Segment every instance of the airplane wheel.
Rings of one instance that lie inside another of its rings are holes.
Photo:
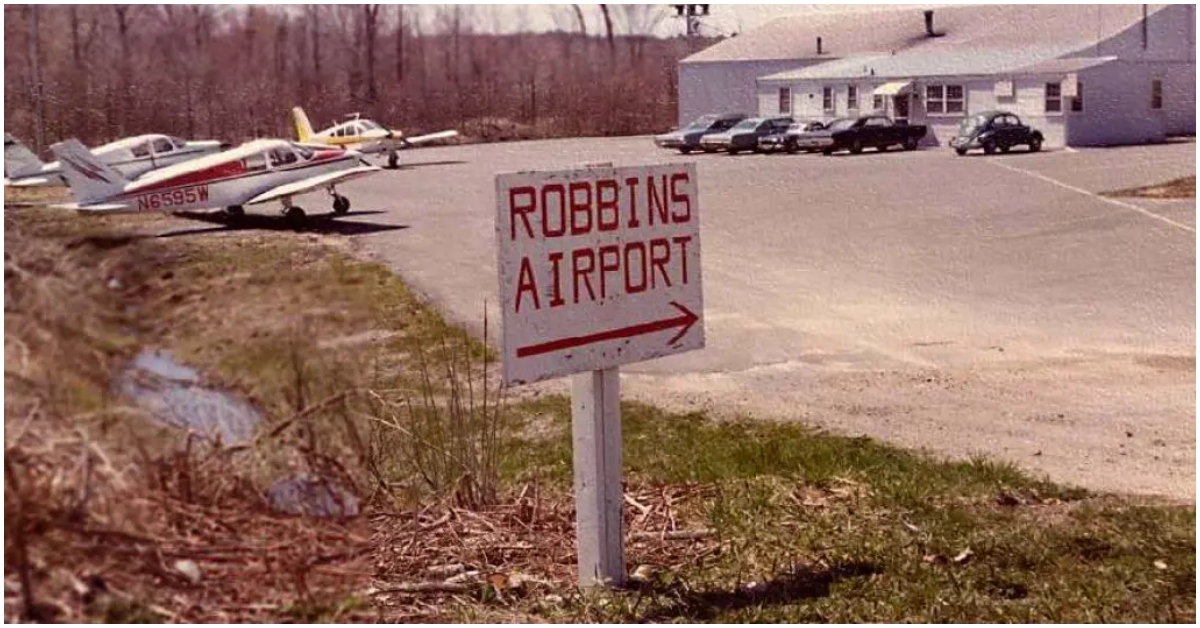
[[[297,206],[290,206],[285,213],[285,218],[290,222],[297,224],[302,223],[306,217],[305,211],[301,208]]]
[[[225,207],[224,211],[227,216],[231,218],[239,218],[244,217],[245,213],[244,208],[238,204],[234,206]]]
[[[395,152],[391,152],[388,157],[388,166],[390,169],[394,169],[398,168],[398,156]]]
[[[349,210],[351,205],[348,198],[340,195],[335,195],[333,202],[333,209],[336,214],[341,215],[347,213]]]

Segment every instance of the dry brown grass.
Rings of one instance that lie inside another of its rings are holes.
[[[1160,199],[1187,199],[1196,197],[1196,179],[1195,175],[1172,180],[1162,184],[1121,190],[1106,193],[1105,196],[1124,197],[1134,197]]]
[[[340,522],[302,520],[275,515],[268,509],[247,468],[244,454],[162,428],[113,394],[113,378],[142,343],[162,340],[151,321],[176,305],[156,298],[156,285],[182,261],[177,252],[160,244],[112,233],[106,224],[81,221],[46,209],[6,210],[5,255],[5,613],[10,619],[71,621],[108,620],[252,621],[308,613],[328,598],[341,599],[359,573],[350,568],[364,552],[366,533]],[[178,561],[191,561],[202,573],[197,583],[180,570]]]

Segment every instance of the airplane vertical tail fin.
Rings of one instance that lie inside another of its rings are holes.
[[[45,164],[29,148],[9,134],[5,132],[4,145],[4,168],[7,177],[12,178],[27,176],[39,173]]]
[[[292,109],[293,118],[298,141],[303,142],[307,142],[314,133],[310,122],[306,114],[302,108],[298,106]]]
[[[91,204],[109,199],[122,192],[129,181],[113,168],[96,159],[88,149],[76,139],[69,139],[51,146],[52,151],[62,164],[63,173],[73,194],[80,205]]]

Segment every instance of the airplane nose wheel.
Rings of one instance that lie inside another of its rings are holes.
[[[388,166],[390,169],[394,169],[398,168],[398,155],[395,151],[391,151],[388,156]]]
[[[350,202],[348,198],[340,195],[335,195],[333,201],[333,210],[335,214],[342,215],[347,213],[351,206]]]

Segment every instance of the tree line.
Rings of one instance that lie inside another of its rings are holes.
[[[677,108],[677,61],[712,41],[652,36],[668,5],[560,5],[548,8],[558,29],[541,33],[497,34],[497,21],[527,21],[529,6],[503,17],[481,5],[54,5],[5,5],[5,129],[37,149],[71,136],[91,145],[133,134],[155,132],[239,142],[256,137],[293,137],[290,108],[303,105],[315,126],[324,127],[354,112],[411,133],[451,128],[484,140],[585,135],[617,135],[657,132],[674,125]]]

